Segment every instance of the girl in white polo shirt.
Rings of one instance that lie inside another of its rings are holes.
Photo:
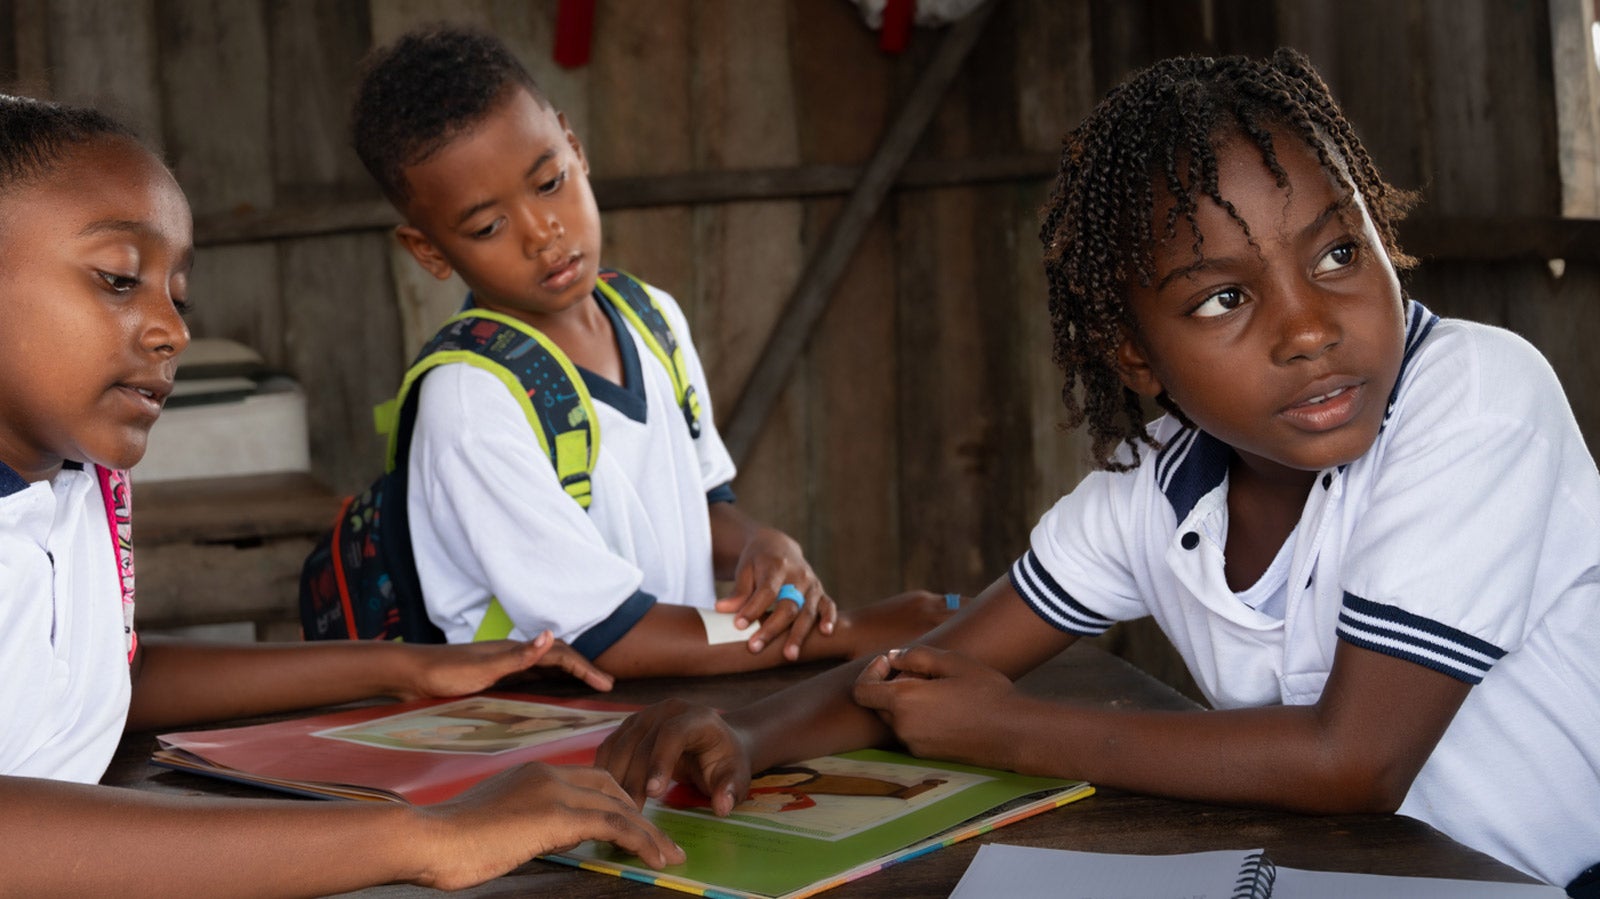
[[[660,706],[635,717],[602,748],[601,760],[633,794],[659,795],[679,761],[725,812],[755,768],[893,739],[925,755],[1198,800],[1326,813],[1400,811],[1577,895],[1592,895],[1600,844],[1600,478],[1555,376],[1539,353],[1511,332],[1436,316],[1401,293],[1394,227],[1412,198],[1384,183],[1320,78],[1301,54],[1282,50],[1269,60],[1188,58],[1164,61],[1124,82],[1069,136],[1042,230],[1056,357],[1066,373],[1068,419],[1087,426],[1101,467],[1043,517],[1024,556],[973,605],[912,648],[827,674],[776,701],[727,714]],[[1173,714],[1078,706],[1019,695],[1011,681],[1083,637],[1150,614],[1176,645],[1215,711]],[[1168,415],[1147,426],[1142,401],[1156,401]]]
[[[137,642],[132,627],[133,575],[125,469],[139,461],[190,336],[182,319],[193,252],[189,208],[171,173],[124,128],[92,111],[0,95],[0,479],[0,660],[0,884],[17,895],[114,895],[133,882],[144,892],[207,895],[318,895],[400,880],[453,888],[487,880],[539,854],[589,838],[611,840],[658,866],[682,860],[681,851],[634,811],[614,782],[599,770],[528,765],[440,806],[193,800],[96,786],[125,728],[152,729],[385,695],[408,698],[470,694],[533,665],[558,666],[603,690],[610,680],[547,633],[532,641],[453,647],[366,643],[258,646]],[[338,864],[305,864],[337,846]]]

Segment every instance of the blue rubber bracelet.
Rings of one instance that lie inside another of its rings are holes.
[[[805,598],[795,585],[786,583],[779,590],[777,596],[777,600],[782,601],[786,600],[795,603],[797,607],[804,608],[805,604]]]
[[[962,597],[959,593],[946,593],[945,598],[947,609],[954,610],[960,608]]]

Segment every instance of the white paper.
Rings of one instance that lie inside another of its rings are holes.
[[[723,643],[746,641],[759,627],[759,621],[749,621],[744,629],[738,629],[733,625],[737,616],[733,613],[723,613],[705,608],[696,608],[702,619],[707,637],[707,643],[713,645]]]

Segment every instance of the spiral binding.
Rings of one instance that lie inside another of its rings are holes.
[[[1233,899],[1270,899],[1276,876],[1276,866],[1262,851],[1248,855],[1241,869],[1234,888]]]

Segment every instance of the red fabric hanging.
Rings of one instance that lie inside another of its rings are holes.
[[[555,62],[565,68],[574,68],[586,65],[590,58],[594,16],[594,0],[560,0],[556,17],[554,56]]]
[[[888,53],[901,53],[908,44],[916,9],[916,0],[887,0],[882,16],[882,25],[880,31],[879,49]]]

